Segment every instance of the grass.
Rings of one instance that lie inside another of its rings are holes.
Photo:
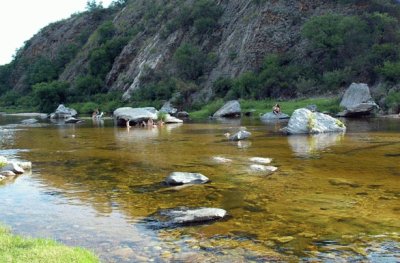
[[[98,258],[92,253],[82,248],[68,247],[51,240],[43,239],[26,238],[14,235],[13,236],[7,228],[0,226],[0,262],[24,263],[28,262],[33,263],[68,263],[72,262],[79,263],[84,263],[99,262]]]
[[[304,107],[308,105],[315,104],[320,112],[325,112],[336,113],[342,110],[339,105],[340,102],[338,98],[311,98],[307,99],[300,99],[283,101],[269,100],[240,100],[242,112],[245,112],[251,110],[255,110],[254,115],[258,116],[267,112],[271,112],[273,106],[279,102],[282,112],[291,115],[296,109]],[[189,113],[192,119],[204,119],[212,115],[224,104],[222,100],[217,100],[203,106],[200,110]]]

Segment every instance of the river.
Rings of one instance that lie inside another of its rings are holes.
[[[29,126],[18,124],[23,118],[0,116],[0,154],[10,159],[26,160],[33,163],[32,172],[0,184],[0,222],[10,226],[14,233],[28,236],[54,239],[68,245],[85,247],[93,251],[105,262],[168,262],[172,261],[211,262],[263,262],[268,261],[289,262],[400,262],[400,119],[380,119],[345,120],[348,130],[346,134],[328,134],[308,136],[283,136],[278,131],[285,123],[268,124],[249,118],[238,120],[196,122],[179,125],[168,125],[152,129],[115,127],[111,120],[98,121],[87,120],[82,124],[63,125],[47,123]],[[170,228],[156,228],[148,226],[146,218],[158,211],[178,207],[213,207],[225,209],[229,215],[226,219],[208,224]],[[210,177],[211,183],[181,188],[168,187],[162,184],[166,176],[173,171],[198,172]],[[250,170],[251,157],[273,158],[272,164],[279,169],[271,174]],[[228,142],[223,133],[236,131],[241,126],[245,126],[253,134],[249,141]],[[226,158],[232,160],[225,163],[214,157]]]

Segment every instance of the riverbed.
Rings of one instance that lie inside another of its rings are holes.
[[[0,116],[0,154],[10,159],[32,161],[32,172],[0,184],[0,222],[12,227],[13,233],[36,237],[51,238],[68,245],[85,247],[93,251],[105,262],[167,262],[174,261],[215,262],[263,262],[268,261],[289,262],[359,262],[400,262],[400,120],[378,118],[354,120],[345,120],[348,130],[346,134],[327,134],[307,136],[283,136],[278,132],[286,123],[263,123],[256,119],[189,122],[182,125],[168,125],[152,129],[115,127],[112,120],[98,121],[87,120],[81,124],[49,123],[43,120],[31,126],[18,124],[24,118],[16,116]],[[228,213],[228,218],[213,223],[169,228],[152,227],[146,219],[157,211],[180,207],[213,207],[225,209]],[[201,173],[210,178],[211,183],[186,187],[168,187],[162,183],[168,174],[176,171]],[[252,157],[273,158],[271,165],[278,167],[277,172],[269,173],[251,170]],[[252,133],[250,140],[238,142],[227,141],[223,133],[237,131],[243,125]]]

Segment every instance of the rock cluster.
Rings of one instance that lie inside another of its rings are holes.
[[[25,173],[25,170],[30,170],[32,166],[32,162],[18,162],[7,160],[8,159],[0,155],[0,182],[6,179],[16,177],[14,176],[19,175]]]
[[[66,107],[62,104],[60,104],[54,113],[51,113],[49,117],[52,119],[67,119],[73,117],[74,117],[77,115],[77,111],[74,109]]]

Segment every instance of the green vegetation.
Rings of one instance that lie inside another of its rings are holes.
[[[250,111],[251,110],[255,110],[254,115],[257,116],[272,111],[272,107],[278,102],[280,105],[283,113],[291,115],[296,109],[308,106],[309,105],[316,105],[319,111],[324,112],[336,113],[342,110],[339,105],[339,100],[336,98],[312,98],[308,99],[299,99],[280,101],[273,100],[269,99],[263,100],[240,100],[242,112]],[[213,115],[224,103],[223,99],[219,99],[202,107],[198,110],[194,111],[190,113],[191,118],[196,119],[204,119],[208,117]]]
[[[25,238],[13,235],[5,228],[0,226],[0,262],[11,262],[15,263],[36,262],[46,263],[45,262],[58,263],[83,262],[81,263],[99,262],[96,256],[92,253],[84,249],[67,247],[50,240]]]
[[[12,63],[0,67],[0,107],[13,111],[28,110],[52,111],[57,103],[63,102],[77,107],[84,112],[90,112],[94,106],[111,111],[117,106],[123,104],[122,99],[109,94],[110,83],[117,79],[120,89],[126,89],[133,77],[126,72],[133,55],[139,53],[145,43],[158,34],[164,39],[175,32],[179,35],[167,59],[154,68],[146,65],[141,75],[140,86],[126,103],[132,106],[148,105],[161,105],[163,101],[172,99],[176,106],[181,109],[200,110],[200,102],[192,96],[206,85],[220,55],[215,53],[221,40],[220,19],[223,13],[223,6],[212,0],[187,1],[183,0],[161,1],[157,0],[139,1],[115,0],[110,8],[104,8],[99,0],[88,0],[86,10],[81,16],[86,16],[91,22],[74,39],[70,39],[47,54],[42,52],[36,57],[23,54],[34,41],[28,41],[17,53]],[[258,67],[234,77],[221,77],[212,84],[213,97],[218,101],[211,104],[210,109],[220,101],[234,99],[246,101],[261,101],[290,100],[315,96],[330,96],[335,95],[353,82],[361,82],[384,87],[379,95],[382,109],[395,109],[397,101],[393,88],[400,80],[400,6],[391,0],[338,0],[331,3],[337,7],[318,16],[295,20],[300,30],[293,49],[283,49],[274,53],[267,50],[265,58]],[[233,64],[237,62],[238,50],[233,48],[223,52]],[[125,77],[117,77],[115,71],[109,74],[117,58],[120,63],[116,67]],[[128,57],[120,56],[123,49],[129,42],[129,49],[134,49]],[[267,1],[253,0],[252,5],[266,5]],[[61,25],[62,21],[48,26],[54,30]],[[150,55],[162,49],[157,45],[150,51]],[[70,76],[70,71],[76,72],[80,75]],[[84,65],[74,65],[78,61],[82,61]],[[64,83],[59,80],[68,79],[70,83]],[[124,12],[118,13],[122,7],[126,8]],[[115,19],[115,14],[120,14],[120,19]],[[209,110],[203,108],[202,116]],[[391,92],[391,98],[384,100]]]

